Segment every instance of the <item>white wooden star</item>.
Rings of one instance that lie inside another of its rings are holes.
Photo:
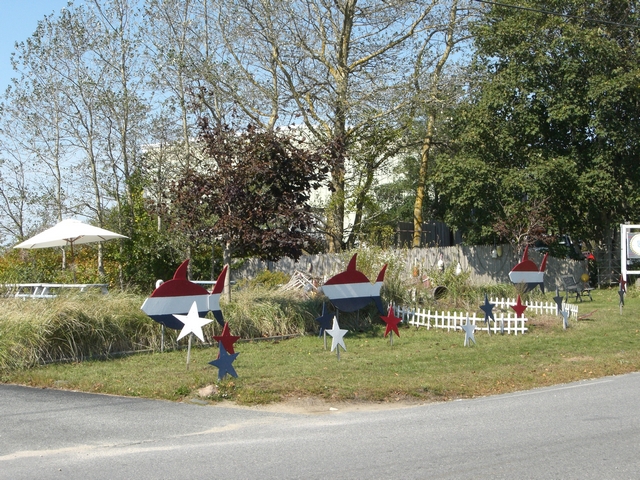
[[[326,333],[332,337],[332,342],[331,351],[335,350],[337,346],[341,346],[346,352],[346,347],[344,343],[343,337],[349,330],[339,328],[339,325],[336,317],[334,315],[333,321],[333,325],[331,330],[326,330]]]
[[[201,328],[213,320],[199,317],[198,308],[196,302],[194,302],[191,307],[187,315],[182,315],[174,314],[173,316],[183,323],[184,325],[177,339],[178,341],[190,333],[194,333],[200,340],[204,342],[204,336]]]
[[[474,345],[476,342],[474,336],[475,325],[470,323],[469,320],[468,315],[467,318],[466,324],[462,324],[461,327],[465,332],[465,335],[464,346],[468,346],[469,345],[469,341],[473,341]]]

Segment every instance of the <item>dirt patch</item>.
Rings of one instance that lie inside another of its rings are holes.
[[[529,319],[528,323],[531,327],[536,328],[542,330],[549,330],[554,328],[562,324],[562,318],[557,316],[545,315],[541,315],[534,318]]]
[[[280,402],[266,405],[246,406],[241,406],[231,402],[221,402],[216,405],[229,406],[269,412],[310,415],[333,414],[344,412],[365,411],[373,411],[406,408],[422,405],[426,402],[403,397],[396,400],[384,402],[342,401],[328,401],[320,398],[308,397],[291,397]]]

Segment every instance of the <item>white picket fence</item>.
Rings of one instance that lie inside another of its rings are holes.
[[[481,317],[474,312],[470,314],[461,312],[441,312],[409,307],[394,306],[395,315],[407,324],[419,327],[452,330],[461,330],[463,325],[468,321],[475,326],[477,330],[491,332],[489,333],[523,334],[528,331],[526,317],[517,317],[516,312],[494,312],[495,321],[484,322],[484,313]],[[541,314],[558,315],[557,304],[548,302],[526,302],[527,308],[524,312],[531,311]],[[516,299],[492,299],[488,301],[499,308],[509,308],[517,303]],[[578,305],[565,304],[562,306],[570,312],[570,318],[578,319]]]
[[[475,326],[478,331],[489,331],[493,333],[524,334],[528,329],[526,326],[527,318],[524,317],[518,318],[515,313],[504,313],[494,314],[495,322],[491,321],[486,323],[484,321],[484,316],[478,317],[475,312],[471,314],[459,312],[442,312],[420,309],[413,309],[395,306],[396,315],[410,325],[418,327],[435,328],[450,330],[462,330],[461,326],[468,321]]]
[[[531,310],[538,314],[556,315],[559,316],[557,305],[555,302],[526,301],[525,303],[527,310]],[[498,308],[508,309],[509,308],[517,303],[517,299],[490,298],[488,302],[493,304]],[[571,304],[563,302],[563,309],[568,310],[570,314],[569,318],[576,320],[578,319],[578,313],[579,309],[577,304]]]

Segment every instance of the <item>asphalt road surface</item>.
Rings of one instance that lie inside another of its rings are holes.
[[[640,374],[630,374],[511,394],[405,408],[364,411],[329,411],[319,414],[277,413],[262,410],[196,405],[0,385],[0,479],[84,479],[370,479],[640,479],[640,423],[639,408]]]

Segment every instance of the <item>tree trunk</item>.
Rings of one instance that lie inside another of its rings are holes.
[[[368,168],[368,166],[364,176],[364,182],[361,184],[356,196],[355,209],[355,216],[352,230],[346,244],[347,249],[353,248],[360,232],[362,229],[362,222],[364,207],[368,192],[370,191],[373,184],[374,176],[374,168]]]
[[[414,230],[412,246],[419,249],[422,232],[424,203],[427,196],[429,164],[437,115],[438,89],[444,67],[457,40],[454,37],[458,15],[458,0],[454,0],[449,13],[449,19],[446,34],[445,47],[430,78],[429,93],[428,99],[429,103],[426,130],[420,154],[420,168],[414,208]],[[419,73],[422,67],[419,63],[423,57],[419,54],[416,69],[416,90],[420,92],[419,79]]]
[[[431,111],[428,116],[426,132],[420,154],[420,166],[418,183],[416,193],[416,197],[414,205],[414,227],[413,240],[412,244],[413,248],[420,248],[421,242],[423,220],[423,211],[425,199],[427,196],[427,185],[429,162],[436,116],[435,112]]]
[[[230,287],[231,279],[231,272],[230,268],[232,251],[229,242],[226,242],[224,247],[223,254],[223,264],[229,267],[227,270],[227,274],[225,278],[225,283],[223,291],[224,298],[229,302],[231,301],[231,291]]]

